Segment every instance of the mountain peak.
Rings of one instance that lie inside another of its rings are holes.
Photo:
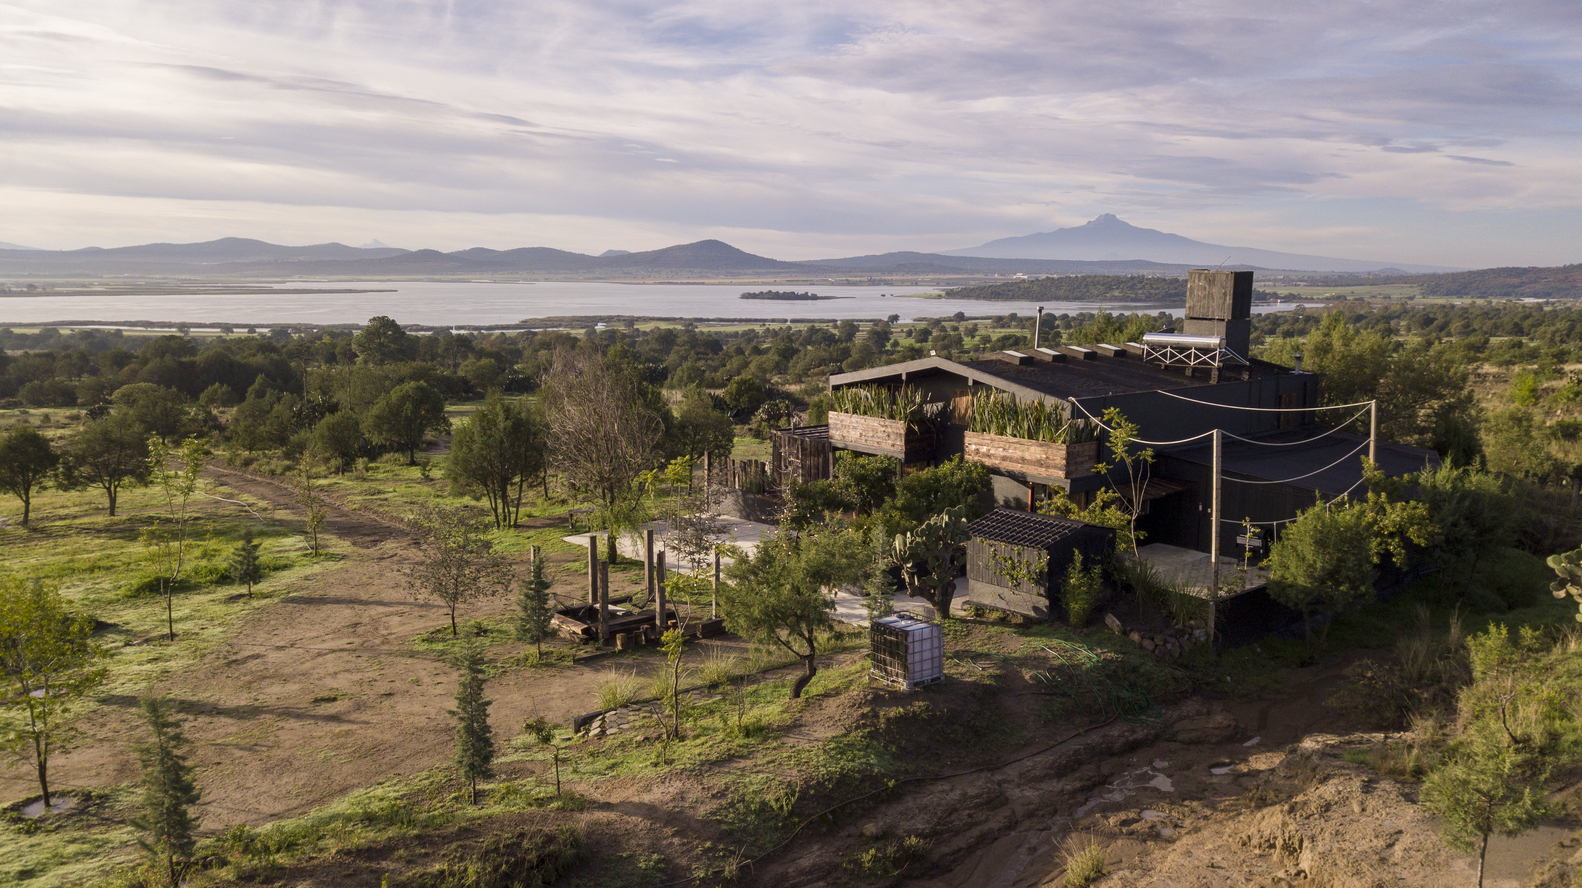
[[[1134,227],[1120,219],[1116,215],[1109,213],[1105,213],[1084,224],[1084,228],[1107,227],[1117,227],[1130,228]]]

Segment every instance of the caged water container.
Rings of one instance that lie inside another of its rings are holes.
[[[893,615],[874,620],[870,626],[872,677],[890,685],[910,689],[943,680],[943,631],[939,624],[903,615]]]

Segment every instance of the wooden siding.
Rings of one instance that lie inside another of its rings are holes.
[[[964,457],[995,469],[1033,481],[1046,483],[1080,477],[1092,473],[1098,454],[1098,442],[1089,442],[1072,445],[1051,443],[969,431],[965,436]]]
[[[828,416],[830,441],[838,447],[870,453],[898,456],[905,462],[925,461],[933,458],[934,436],[930,427],[908,428],[905,422],[831,411]]]

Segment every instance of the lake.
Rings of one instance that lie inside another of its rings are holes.
[[[746,318],[769,321],[801,318],[872,319],[897,314],[904,320],[965,312],[969,315],[1034,314],[1039,303],[911,298],[907,295],[940,292],[938,287],[850,286],[796,287],[836,299],[812,301],[740,300],[741,292],[783,288],[773,284],[634,284],[587,282],[437,282],[428,281],[328,282],[292,281],[276,284],[283,288],[391,290],[395,292],[359,293],[195,295],[178,292],[149,295],[0,296],[0,325],[96,322],[107,325],[148,322],[202,326],[223,324],[237,326],[291,324],[318,325],[361,324],[372,316],[387,315],[402,323],[437,326],[508,325],[539,318],[596,315],[622,315],[698,318]],[[1137,307],[1045,302],[1045,309],[1057,314],[1090,311],[1103,307],[1124,311]],[[1254,310],[1261,313],[1293,306],[1259,305]]]

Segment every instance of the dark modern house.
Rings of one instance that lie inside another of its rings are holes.
[[[1133,493],[1123,477],[1094,472],[1095,463],[1113,462],[1097,423],[1111,407],[1119,411],[1156,454],[1145,486],[1139,484],[1144,513],[1139,523],[1147,542],[1204,554],[1210,550],[1213,446],[1208,434],[1221,430],[1221,557],[1243,557],[1247,540],[1238,541],[1244,520],[1263,528],[1266,540],[1302,508],[1361,489],[1363,458],[1371,454],[1385,474],[1403,475],[1439,461],[1432,451],[1380,441],[1340,428],[1361,413],[1359,427],[1367,429],[1367,408],[1318,410],[1321,377],[1249,357],[1252,272],[1191,272],[1184,334],[1149,334],[1143,342],[1005,352],[964,363],[935,357],[830,377],[831,391],[854,387],[922,390],[934,408],[932,421],[914,423],[832,411],[828,425],[782,430],[774,434],[771,471],[777,484],[831,477],[836,450],[896,456],[906,472],[960,456],[989,466],[997,505],[1030,511],[1057,488],[1081,504],[1101,489],[1119,488],[1130,499]],[[982,415],[990,401],[1023,412],[1041,412],[1041,434],[1025,438],[986,426]]]

